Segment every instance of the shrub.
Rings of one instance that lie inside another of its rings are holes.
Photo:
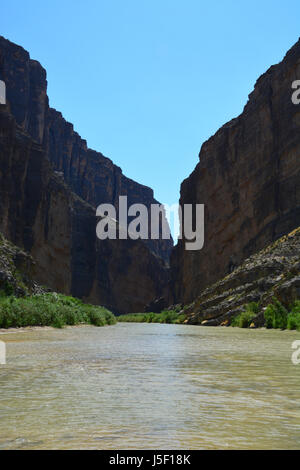
[[[128,314],[117,317],[117,322],[130,322],[151,323],[157,323],[178,324],[182,324],[186,318],[184,314],[179,315],[178,311],[164,311],[158,314],[154,313],[136,314]]]
[[[244,328],[249,328],[251,324],[253,319],[255,318],[256,314],[253,314],[255,313],[248,311],[244,311],[246,312],[243,312],[233,319],[231,323],[231,326],[235,327]]]
[[[121,315],[117,317],[117,321],[120,322],[132,322],[137,323],[135,322],[142,323],[147,321],[147,318],[145,314],[127,314],[125,315]]]
[[[300,301],[296,301],[292,307],[292,309],[288,316],[287,323],[287,328],[291,330],[299,330],[300,332]]]
[[[246,307],[246,311],[254,313],[256,316],[259,313],[260,309],[259,304],[256,302],[253,302],[249,303]]]
[[[235,327],[244,328],[249,328],[253,320],[257,315],[259,312],[259,304],[254,302],[250,303],[245,306],[245,311],[240,314],[234,318],[233,318],[231,322],[231,326]]]
[[[292,307],[291,313],[300,314],[300,301],[298,300],[297,300]]]
[[[298,314],[290,313],[288,316],[287,324],[287,328],[290,330],[300,330],[300,315]]]
[[[281,329],[286,329],[288,322],[288,312],[284,306],[280,302],[277,298],[273,297],[273,303],[268,305],[264,313],[265,319],[265,326],[270,329],[270,328]]]
[[[2,297],[6,296],[10,296],[14,294],[14,288],[12,284],[6,280],[5,281],[1,283],[1,287],[0,296]]]
[[[81,300],[59,294],[50,293],[28,297],[18,298],[0,296],[0,328],[32,326],[51,326],[61,328],[66,325],[76,325],[82,323],[89,323],[98,326],[110,325],[116,323],[114,315],[105,308],[84,304]]]

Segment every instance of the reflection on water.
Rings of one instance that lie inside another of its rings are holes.
[[[189,326],[149,324],[120,324],[105,328],[83,327],[60,330],[48,329],[0,334],[0,339],[7,343],[7,366],[0,366],[0,449],[216,449],[256,449],[300,449],[300,366],[293,366],[291,360],[291,344],[300,334],[295,332],[209,328]]]

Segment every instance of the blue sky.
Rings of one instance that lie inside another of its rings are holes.
[[[0,34],[21,45],[47,69],[50,105],[58,109],[75,127],[91,148],[101,151],[123,169],[124,174],[154,189],[156,198],[162,202],[172,204],[178,201],[180,184],[190,173],[198,162],[198,154],[202,143],[227,121],[240,114],[257,78],[271,65],[280,61],[286,52],[300,37],[300,1],[276,0],[218,0],[214,1],[188,0],[65,0],[46,2],[34,0],[11,0],[0,6]]]

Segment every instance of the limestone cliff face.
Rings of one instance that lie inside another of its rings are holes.
[[[172,278],[172,301],[189,303],[199,296],[202,290],[230,272],[244,260],[267,245],[300,225],[300,107],[292,103],[292,82],[300,78],[300,40],[288,53],[281,63],[270,68],[257,82],[241,115],[224,126],[211,138],[203,144],[199,157],[200,161],[191,175],[182,183],[180,204],[205,204],[205,241],[204,250],[197,252],[184,251],[183,241],[175,248],[171,258]]]
[[[128,195],[129,204],[136,201],[148,205],[154,202],[152,190],[126,178],[120,169],[102,155],[87,148],[86,142],[73,130],[73,126],[65,121],[60,113],[50,108],[48,104],[46,74],[38,62],[30,60],[29,54],[20,47],[0,37],[0,79],[5,81],[7,88],[7,106],[0,106],[0,229],[7,238],[31,253],[36,262],[36,274],[37,280],[55,290],[73,295],[95,303],[104,305],[119,313],[142,311],[147,303],[163,294],[168,274],[165,266],[173,242],[159,240],[147,244],[142,241],[110,241],[100,242],[96,237],[96,226],[95,207],[102,203],[115,202],[120,195]]]

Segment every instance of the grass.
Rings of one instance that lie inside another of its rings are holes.
[[[177,324],[181,324],[185,321],[186,317],[184,314],[180,314],[175,311],[164,311],[158,314],[154,313],[146,313],[128,314],[117,317],[117,321],[120,322],[145,323],[156,323]]]
[[[72,297],[54,293],[50,293],[32,296],[17,298],[13,296],[7,296],[3,290],[0,294],[0,328],[4,328],[34,326],[52,326],[57,328],[61,328],[67,325],[77,325],[83,323],[99,326],[111,325],[116,323],[116,319],[112,313],[103,307],[96,306],[85,304],[80,300]]]

